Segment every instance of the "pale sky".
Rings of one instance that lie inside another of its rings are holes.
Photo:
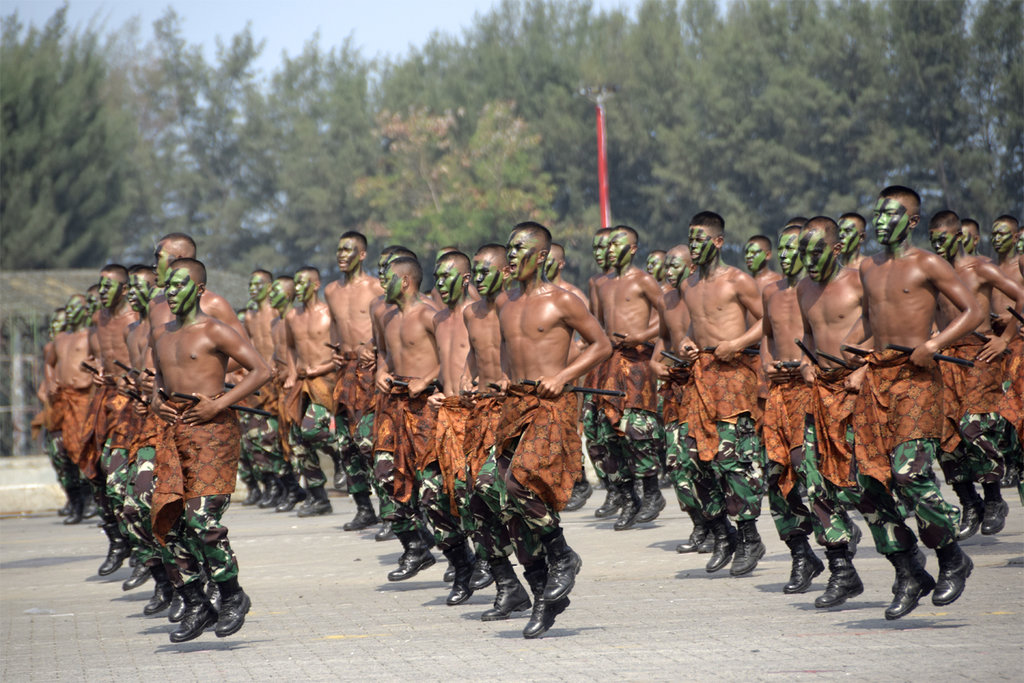
[[[499,0],[377,0],[292,0],[173,0],[169,2],[134,0],[69,0],[69,24],[82,27],[92,23],[103,32],[119,28],[136,15],[141,19],[141,37],[147,41],[152,35],[151,27],[168,6],[173,6],[181,18],[184,36],[188,43],[203,43],[207,58],[213,60],[216,36],[227,40],[251,22],[254,39],[266,41],[259,64],[265,76],[279,64],[282,51],[294,56],[301,52],[303,46],[319,29],[321,46],[328,47],[338,45],[351,35],[364,57],[405,55],[412,46],[421,47],[434,30],[459,37],[477,13],[483,14]],[[41,25],[63,4],[62,0],[0,0],[0,13],[4,16],[17,12],[22,23]],[[629,8],[633,14],[642,0],[593,0],[594,9]]]

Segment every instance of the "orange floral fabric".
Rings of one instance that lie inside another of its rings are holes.
[[[472,487],[481,468],[490,455],[492,447],[497,443],[497,431],[501,418],[501,408],[504,396],[495,395],[475,398],[467,420],[463,445],[465,456],[467,484]]]
[[[975,367],[969,368],[949,363],[939,363],[945,389],[946,415],[950,422],[943,439],[943,450],[951,453],[960,441],[958,428],[961,417],[969,413],[1000,413],[1004,403],[1002,384],[1005,378],[1008,359],[1005,354],[989,363],[978,361],[975,357],[985,344],[980,338],[970,335],[959,340],[943,352],[944,354],[973,361]]]
[[[771,382],[764,414],[763,438],[768,459],[782,465],[784,469],[779,481],[779,486],[783,496],[787,496],[796,483],[796,475],[791,462],[791,450],[802,447],[806,415],[811,412],[811,387],[806,384],[800,375]]]
[[[409,396],[407,388],[394,386],[389,394],[380,396],[375,421],[374,450],[393,453],[394,467],[394,496],[401,502],[409,501],[416,486],[416,473],[436,459],[434,442],[437,413],[427,402],[426,392],[414,398]],[[413,378],[395,377],[406,381]]]
[[[88,411],[91,404],[91,389],[59,388],[52,398],[52,406],[54,417],[53,427],[55,431],[60,431],[66,452],[71,460],[81,468],[83,453],[86,447],[87,443],[91,442],[92,420],[90,420]]]
[[[554,511],[560,511],[565,507],[582,467],[582,445],[577,429],[579,418],[578,400],[574,394],[567,392],[553,399],[540,398],[533,393],[533,388],[513,384],[502,404],[501,416],[497,430],[497,444],[500,451],[511,450],[513,441],[518,438],[510,464],[510,471],[517,481],[531,490]]]
[[[687,385],[691,380],[691,374],[688,368],[680,367],[672,367],[668,377],[663,380],[658,391],[663,400],[662,414],[664,423],[668,424],[685,422],[687,418],[685,404],[687,394],[689,390]]]
[[[649,365],[652,353],[651,347],[643,345],[615,345],[611,356],[603,367],[603,371],[598,378],[597,388],[624,392],[623,397],[599,395],[595,396],[597,407],[603,411],[614,428],[619,432],[619,424],[626,408],[658,412],[657,378]]]
[[[696,439],[699,457],[703,461],[713,461],[717,455],[719,446],[717,426],[718,421],[732,420],[744,413],[749,413],[752,419],[758,421],[762,415],[757,400],[758,377],[756,369],[760,361],[758,357],[739,354],[729,363],[718,361],[711,352],[702,352],[691,368],[693,376],[686,399],[689,433]]]
[[[339,411],[343,411],[351,433],[355,433],[358,424],[362,417],[373,410],[374,394],[374,374],[372,368],[361,365],[355,352],[344,353],[344,363],[338,372],[338,379],[333,392],[333,399]]]
[[[847,391],[843,385],[851,371],[844,368],[823,370],[819,368],[815,370],[816,382],[812,389],[810,402],[813,413],[817,443],[818,470],[827,480],[840,487],[851,487],[857,485],[853,471],[853,450],[846,438],[847,428],[852,424],[856,395]]]
[[[855,406],[854,421],[856,444],[855,453],[859,472],[888,485],[891,474],[890,454],[899,444],[916,439],[942,439],[946,422],[943,396],[944,390],[939,367],[921,368],[909,362],[909,355],[893,350],[875,351],[866,358],[869,368]]]
[[[468,419],[473,405],[468,399],[460,397],[446,397],[438,410],[434,439],[438,464],[441,473],[444,490],[449,494],[450,511],[455,517],[459,517],[455,495],[455,480],[465,480],[466,458],[464,447]]]
[[[155,536],[161,544],[165,544],[165,537],[183,513],[185,501],[202,496],[227,495],[235,490],[241,438],[241,432],[237,418],[232,410],[224,410],[208,422],[197,425],[189,425],[182,422],[166,425],[163,429],[163,438],[157,439],[154,466],[156,484],[152,497],[151,517]],[[191,403],[184,401],[171,401],[179,410],[188,407]]]
[[[337,380],[337,373],[331,372],[324,375],[311,378],[298,379],[284,397],[282,412],[286,414],[288,424],[300,424],[306,408],[309,402],[324,406],[333,414],[337,411],[337,405],[334,399],[334,391]]]

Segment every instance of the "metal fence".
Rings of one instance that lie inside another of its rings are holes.
[[[31,439],[31,419],[42,407],[35,393],[43,378],[42,350],[47,340],[48,317],[29,312],[22,314],[5,314],[0,320],[0,456],[20,455],[41,452],[42,446]]]

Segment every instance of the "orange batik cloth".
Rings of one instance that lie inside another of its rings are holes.
[[[355,434],[360,420],[368,413],[373,411],[374,399],[374,374],[371,368],[360,363],[356,352],[349,352],[344,354],[344,362],[338,372],[338,379],[333,392],[333,400],[338,409],[343,409],[351,434]]]
[[[942,352],[947,355],[973,361],[973,369],[950,363],[939,363],[945,388],[946,414],[950,423],[943,438],[943,451],[952,452],[960,442],[959,425],[961,419],[965,414],[999,413],[1012,422],[1010,415],[1003,414],[1005,396],[1002,387],[1009,359],[1005,353],[991,362],[982,362],[974,359],[985,343],[978,337],[971,335],[959,340]]]
[[[92,423],[88,411],[92,401],[91,389],[77,389],[64,387],[57,390],[52,399],[53,423],[53,431],[61,431],[65,450],[70,460],[82,469],[83,452],[91,441]]]
[[[443,484],[443,489],[449,495],[450,511],[455,517],[459,516],[456,503],[455,480],[465,480],[466,462],[464,446],[468,421],[472,408],[472,402],[466,397],[445,397],[438,410],[435,432],[435,451]]]
[[[202,496],[227,495],[235,490],[241,438],[241,432],[237,418],[232,410],[224,410],[208,422],[197,425],[190,425],[180,422],[166,425],[161,436],[156,442],[154,469],[156,483],[152,498],[152,519],[154,535],[161,544],[165,544],[165,537],[183,513],[186,500]],[[180,411],[192,406],[190,401],[172,400],[170,404]]]
[[[676,366],[670,369],[668,377],[663,380],[658,391],[663,400],[662,414],[665,425],[685,422],[688,418],[686,414],[686,400],[689,389],[687,385],[691,380],[691,374],[689,368]]]
[[[703,461],[713,461],[717,455],[719,447],[718,422],[734,421],[744,413],[748,413],[753,421],[760,420],[761,414],[757,399],[759,357],[738,354],[728,363],[717,360],[711,352],[701,352],[691,369],[692,378],[686,398],[686,412],[689,424],[689,435],[694,437],[697,443],[699,458]]]
[[[791,460],[791,450],[803,446],[804,431],[807,414],[811,412],[811,387],[798,375],[772,381],[769,391],[763,419],[763,437],[768,459],[783,466],[783,471],[779,481],[779,487],[783,497],[787,496],[797,481]]]
[[[847,428],[852,425],[857,395],[846,390],[844,384],[851,371],[844,368],[825,369],[819,368],[815,370],[816,380],[811,392],[810,402],[813,414],[816,438],[817,466],[820,473],[836,486],[848,487],[857,486],[854,470],[853,449],[847,440]]]
[[[337,373],[331,372],[316,377],[297,379],[295,383],[287,392],[283,399],[282,413],[286,418],[289,424],[300,424],[309,402],[324,406],[332,414],[336,413],[337,405],[334,398],[334,392],[337,381]]]
[[[514,449],[509,470],[518,482],[532,491],[555,512],[562,510],[566,504],[582,467],[582,444],[577,429],[579,418],[578,398],[575,394],[566,392],[553,399],[540,398],[533,393],[533,388],[513,384],[502,403],[501,418],[498,426],[496,443],[500,452]],[[511,443],[518,438],[518,444]]]
[[[614,396],[600,395],[595,396],[596,406],[603,411],[611,425],[621,434],[619,425],[626,409],[643,410],[656,413],[658,406],[658,396],[657,379],[649,364],[651,359],[652,348],[644,345],[635,345],[627,346],[618,344],[613,347],[613,353],[601,368],[601,372],[597,378],[596,388],[623,392],[623,396]]]
[[[868,370],[855,406],[854,421],[856,447],[855,452],[859,473],[888,485],[891,475],[890,453],[901,443],[918,439],[942,439],[946,422],[943,397],[944,389],[939,367],[921,368],[909,362],[909,354],[891,350],[873,352],[867,358]]]
[[[398,501],[409,502],[416,487],[416,473],[436,459],[434,438],[437,415],[436,411],[429,406],[426,392],[414,398],[409,396],[407,387],[393,386],[389,394],[380,396],[376,413],[375,424],[374,451],[393,452],[394,470],[394,487],[393,494]],[[396,379],[407,381],[415,378],[395,376]]]
[[[474,398],[473,405],[466,423],[463,447],[465,455],[467,486],[472,488],[480,470],[491,454],[491,450],[497,442],[497,431],[501,418],[501,407],[505,397],[497,394]]]

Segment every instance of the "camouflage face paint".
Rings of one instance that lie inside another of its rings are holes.
[[[476,288],[482,297],[489,297],[500,291],[504,280],[502,269],[495,266],[491,257],[479,257],[474,260],[473,269],[473,277]]]
[[[512,278],[521,281],[529,279],[535,274],[538,264],[540,238],[533,234],[524,230],[520,230],[511,234],[507,248],[507,256]]]
[[[767,254],[760,242],[756,241],[749,241],[744,248],[744,258],[746,267],[751,274],[756,274],[764,265],[767,259]]]
[[[1006,221],[999,221],[993,225],[991,241],[994,251],[1001,255],[1009,253],[1014,247],[1015,236],[1010,223]]]
[[[310,300],[315,292],[311,279],[310,272],[302,271],[295,275],[294,279],[295,291],[295,299],[304,303]]]
[[[105,308],[110,309],[114,307],[118,301],[123,284],[119,281],[101,274],[98,290],[98,296],[100,304]]]
[[[458,302],[463,293],[462,276],[453,260],[448,260],[436,266],[434,272],[435,284],[443,302],[447,305],[451,305]]]
[[[269,291],[268,298],[270,305],[279,311],[281,311],[290,303],[288,295],[281,280],[275,280]]]
[[[971,255],[975,254],[978,246],[978,234],[968,227],[964,226],[961,231],[961,244],[966,254]]]
[[[606,263],[608,265],[617,268],[622,268],[629,265],[632,260],[631,246],[629,236],[625,231],[617,231],[613,233],[608,245]]]
[[[385,270],[386,275],[385,298],[386,303],[396,304],[400,301],[402,290],[402,277],[389,268]]]
[[[198,302],[199,293],[197,284],[192,281],[188,270],[184,268],[179,268],[171,271],[165,291],[171,312],[177,316],[186,315],[194,310]]]
[[[59,333],[65,330],[67,326],[67,314],[65,309],[60,309],[54,313],[50,321],[49,332],[51,339]]]
[[[258,303],[262,301],[267,297],[271,283],[270,279],[265,275],[261,273],[254,273],[249,281],[248,292],[250,299],[254,302]]]
[[[938,229],[929,231],[929,240],[935,253],[947,260],[952,260],[956,253],[960,234]]]
[[[800,237],[800,256],[810,278],[817,282],[826,282],[830,280],[835,271],[837,259],[833,246],[828,245],[824,230],[810,230],[804,232]]]
[[[689,264],[684,255],[680,254],[676,254],[666,258],[664,269],[665,275],[665,281],[673,287],[678,287],[680,282],[688,276],[689,272]]]
[[[72,296],[65,306],[65,311],[66,321],[69,328],[77,328],[84,322],[88,315],[88,309],[86,300],[80,296]]]
[[[648,256],[645,265],[645,270],[657,280],[660,282],[665,279],[666,259],[665,254],[657,253],[653,253]]]
[[[133,310],[140,313],[147,310],[152,295],[153,289],[149,282],[145,278],[141,277],[136,273],[129,276],[129,287],[127,297]]]
[[[339,241],[336,253],[336,259],[341,272],[350,273],[362,263],[362,250],[360,242],[353,238],[346,238]]]
[[[853,256],[859,248],[862,242],[864,234],[855,220],[850,218],[844,218],[838,222],[839,234],[839,240],[842,247],[841,253],[847,257]]]
[[[155,262],[155,266],[157,277],[156,281],[157,287],[165,287],[170,273],[170,264],[175,258],[161,245],[159,245],[154,254]]]
[[[691,253],[693,263],[697,265],[704,265],[710,263],[715,257],[719,251],[718,247],[714,244],[713,240],[706,230],[701,226],[691,226],[689,232],[689,246]]]
[[[602,271],[608,268],[608,248],[611,237],[611,234],[606,232],[595,236],[592,245],[592,250],[595,261]]]
[[[876,231],[876,236],[879,243],[885,245],[898,245],[905,241],[910,232],[910,218],[907,214],[906,208],[896,198],[879,198],[874,209],[873,220]]]
[[[790,232],[784,234],[780,237],[778,249],[780,266],[784,275],[791,277],[798,275],[803,268],[803,263],[799,256],[799,232]]]

